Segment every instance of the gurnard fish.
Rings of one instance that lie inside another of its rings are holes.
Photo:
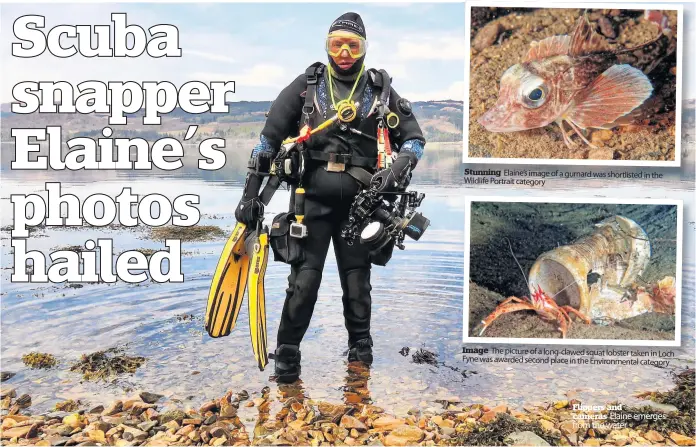
[[[555,122],[560,127],[564,142],[571,149],[578,146],[565,132],[564,122],[589,146],[594,147],[581,131],[590,128],[612,128],[623,123],[628,115],[639,107],[651,96],[654,87],[647,75],[676,45],[670,37],[672,31],[660,25],[660,34],[654,39],[637,47],[617,50],[609,49],[606,40],[594,31],[585,15],[580,15],[572,34],[549,37],[532,43],[522,62],[507,69],[501,77],[499,95],[496,105],[478,118],[478,122],[491,132],[512,132],[544,127]]]

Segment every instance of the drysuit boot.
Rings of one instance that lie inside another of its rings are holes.
[[[277,347],[274,354],[275,364],[275,374],[279,383],[292,383],[299,379],[301,369],[300,363],[301,359],[301,353],[298,345],[288,345],[284,344]]]
[[[373,357],[372,350],[373,342],[371,337],[359,340],[350,346],[348,354],[348,362],[360,361],[368,365],[371,365],[373,361]]]

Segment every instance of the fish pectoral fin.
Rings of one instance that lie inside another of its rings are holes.
[[[578,94],[575,100],[575,104],[566,114],[566,120],[583,129],[590,127],[598,128],[615,121],[619,118],[629,113],[642,104],[649,98],[653,90],[652,84],[645,74],[630,65],[623,64],[612,66],[600,75],[583,91]]]
[[[612,129],[621,126],[626,126],[636,124],[645,113],[644,107],[647,101],[638,107],[626,114],[609,123],[600,126],[600,128],[605,129]]]

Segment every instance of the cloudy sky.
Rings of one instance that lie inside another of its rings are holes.
[[[414,100],[462,98],[464,63],[464,6],[460,4],[428,4],[400,5],[316,3],[310,4],[164,4],[105,3],[99,4],[45,5],[2,5],[1,16],[2,66],[2,103],[11,101],[11,86],[23,80],[64,80],[76,82],[87,80],[118,81],[166,80],[179,84],[191,80],[236,80],[235,100],[273,100],[281,89],[315,61],[325,62],[324,41],[330,23],[342,13],[352,10],[361,14],[365,23],[369,43],[367,66],[386,69],[394,79],[394,86],[400,94]],[[79,55],[66,59],[56,58],[46,53],[36,58],[22,59],[11,57],[11,41],[18,42],[12,33],[12,25],[17,17],[27,14],[39,14],[46,17],[46,31],[57,24],[110,24],[110,12],[127,12],[129,24],[134,23],[146,28],[156,24],[172,24],[178,26],[183,57],[154,59],[144,56],[132,59],[85,58]]]
[[[74,82],[89,80],[116,81],[170,81],[178,85],[188,81],[236,80],[235,100],[273,100],[280,90],[314,61],[325,61],[324,40],[329,25],[337,16],[349,10],[360,12],[365,23],[369,42],[367,66],[386,69],[394,79],[394,86],[401,95],[413,100],[463,99],[465,58],[464,39],[464,5],[460,3],[377,4],[373,3],[238,4],[232,3],[187,4],[139,3],[84,3],[80,4],[2,4],[0,11],[0,30],[2,73],[0,88],[0,102],[11,102],[11,87],[22,80],[64,80]],[[109,24],[112,11],[128,13],[128,23],[147,27],[163,23],[177,25],[184,57],[152,59],[147,56],[131,59],[85,58],[79,55],[64,60],[46,53],[36,58],[22,59],[11,57],[11,42],[17,41],[12,32],[12,25],[18,16],[37,13],[46,17],[46,31],[57,24]],[[694,3],[685,3],[685,55],[693,55],[696,42]],[[693,60],[687,57],[684,74],[684,98],[696,98],[696,77]]]

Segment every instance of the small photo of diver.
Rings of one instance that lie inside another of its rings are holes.
[[[467,200],[468,230],[465,241],[465,291],[464,314],[465,340],[480,343],[518,343],[680,346],[682,260],[682,202],[675,200],[635,200],[620,202],[604,199],[571,199],[478,197]]]
[[[604,9],[593,9],[580,4],[573,8],[561,8],[549,3],[520,7],[513,2],[467,1],[466,38],[468,61],[466,102],[464,124],[465,162],[630,166],[681,166],[681,90],[683,11],[681,5],[673,5],[657,10],[629,4],[602,5]]]

